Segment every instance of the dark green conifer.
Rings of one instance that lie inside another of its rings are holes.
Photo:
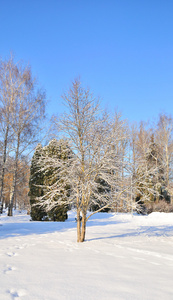
[[[67,218],[67,214],[68,208],[64,201],[64,205],[61,200],[61,205],[56,204],[56,206],[50,210],[46,211],[44,207],[44,202],[48,198],[47,193],[49,189],[57,182],[57,178],[59,175],[57,166],[51,164],[51,159],[60,160],[58,159],[67,160],[72,155],[70,149],[64,140],[59,140],[53,139],[48,145],[42,148],[41,144],[38,145],[32,159],[31,166],[29,186],[30,188],[29,194],[30,198],[31,210],[31,214],[32,220],[41,221],[39,220],[65,221]],[[64,193],[64,199],[65,201],[67,196],[68,196],[71,188],[64,183],[64,188],[65,190],[61,192]],[[34,206],[39,202],[39,197],[44,197],[43,206]],[[58,202],[58,196],[55,192],[55,194],[51,201],[55,201]],[[50,164],[48,168],[44,168],[46,164]],[[60,180],[64,180],[63,178]]]
[[[38,144],[36,148],[35,152],[32,158],[30,172],[29,189],[30,189],[29,193],[31,208],[31,212],[30,212],[32,220],[37,221],[41,221],[46,215],[46,213],[44,209],[39,207],[34,205],[38,203],[38,197],[43,196],[43,189],[41,186],[43,185],[44,181],[44,177],[43,170],[42,172],[40,166],[38,163],[41,157],[43,150],[42,145],[40,144]]]

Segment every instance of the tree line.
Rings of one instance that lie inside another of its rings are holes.
[[[11,55],[9,59],[5,60],[0,59],[0,142],[1,154],[0,193],[1,213],[4,205],[8,206],[8,215],[11,216],[13,207],[18,204],[21,205],[21,195],[26,199],[22,200],[27,202],[28,179],[29,175],[28,169],[29,163],[28,154],[36,143],[38,142],[40,128],[45,116],[45,92],[38,88],[36,80],[32,74],[30,66],[25,65],[21,62],[15,62],[14,57]]]
[[[45,109],[46,99],[45,92],[39,89],[37,83],[33,77],[29,66],[24,66],[21,62],[15,63],[14,58],[10,56],[10,60],[0,60],[0,103],[1,125],[0,135],[1,157],[0,192],[1,212],[4,205],[8,206],[8,216],[12,215],[12,209],[16,206],[25,207],[31,205],[31,216],[33,220],[65,220],[67,216],[67,210],[72,208],[76,209],[77,230],[77,241],[82,243],[85,239],[87,221],[96,212],[109,210],[116,211],[131,211],[136,210],[142,213],[146,213],[156,210],[171,211],[173,187],[172,180],[172,170],[173,140],[172,136],[173,120],[171,115],[161,114],[156,122],[152,123],[129,124],[118,111],[113,114],[101,109],[99,99],[95,98],[89,88],[84,88],[79,79],[73,81],[69,90],[62,96],[66,109],[60,117],[52,117],[52,124],[58,137],[50,141],[47,146],[41,147],[39,136],[45,116]],[[37,145],[30,164],[29,162],[29,153]]]

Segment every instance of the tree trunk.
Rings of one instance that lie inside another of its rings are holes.
[[[13,209],[14,195],[14,188],[13,186],[10,194],[10,199],[8,209],[8,214],[6,215],[10,216],[13,216]]]
[[[83,213],[82,220],[82,225],[81,238],[81,242],[84,242],[85,241],[86,229],[86,213]]]
[[[1,199],[0,212],[1,215],[3,212],[3,203],[4,205],[3,201],[4,203],[3,199]]]
[[[82,216],[82,222],[81,220],[80,211],[77,211],[77,242],[83,242],[85,241],[86,229],[86,213],[83,213]]]
[[[77,213],[77,242],[81,242],[81,224],[80,215],[80,211],[78,208]]]
[[[4,142],[4,149],[3,156],[2,171],[0,183],[1,188],[0,191],[0,203],[1,201],[0,213],[4,212],[3,211],[3,205],[4,201],[3,196],[4,183],[5,167],[6,162],[7,150],[7,141],[9,129],[9,123],[6,128],[6,130]]]
[[[13,185],[10,197],[10,200],[8,210],[8,216],[12,216],[13,214],[13,207],[15,198],[16,190],[17,177],[18,161],[19,152],[20,140],[20,132],[18,135],[17,146],[16,150],[15,163],[14,175],[13,180]]]
[[[166,156],[166,185],[169,193],[169,158],[168,149],[168,145],[166,145],[166,150],[165,148]]]

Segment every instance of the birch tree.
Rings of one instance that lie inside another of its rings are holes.
[[[15,163],[14,165],[12,190],[11,191],[8,211],[8,215],[11,216],[16,193],[17,177],[18,163],[21,155],[26,153],[38,140],[39,132],[41,129],[41,122],[43,122],[45,113],[45,92],[39,89],[36,80],[32,75],[30,66],[25,65],[21,62],[15,62],[13,56],[10,56],[9,60],[5,61],[1,60],[0,69],[0,95],[1,113],[3,116],[4,131],[2,165],[1,180],[0,201],[2,202],[4,182],[5,167],[7,154],[7,149],[9,146],[9,138],[12,144],[11,154],[14,158]]]
[[[30,66],[25,66],[21,63],[16,63],[16,76],[13,77],[14,84],[14,88],[15,96],[13,100],[12,130],[14,139],[13,138],[14,143],[15,161],[13,180],[13,184],[11,192],[9,205],[8,212],[8,216],[12,216],[12,210],[16,194],[17,176],[18,165],[19,157],[29,148],[38,141],[39,132],[41,129],[41,123],[44,119],[45,113],[45,93],[38,89],[35,80],[32,75]]]
[[[8,61],[3,61],[1,58],[0,63],[0,113],[1,121],[0,119],[1,131],[0,129],[1,141],[2,152],[1,163],[0,186],[0,204],[1,206],[0,211],[2,214],[4,200],[3,196],[4,188],[4,180],[6,164],[8,149],[9,144],[9,140],[11,136],[11,126],[12,118],[13,104],[14,92],[12,80],[13,75],[16,71],[13,64],[11,59]]]

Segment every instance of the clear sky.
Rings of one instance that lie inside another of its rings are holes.
[[[45,88],[49,99],[48,110],[49,115],[62,112],[61,99],[62,92],[69,88],[71,81],[76,77],[80,76],[84,86],[89,86],[95,95],[101,97],[103,106],[111,110],[118,108],[122,113],[124,118],[134,121],[146,120],[157,117],[160,112],[172,114],[173,110],[173,0],[167,0],[49,0],[0,0],[0,56],[5,59],[12,50],[17,59],[22,59],[26,63],[30,63],[34,74],[38,77],[41,86]]]

